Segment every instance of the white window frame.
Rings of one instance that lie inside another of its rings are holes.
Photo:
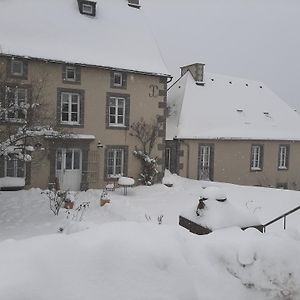
[[[251,170],[255,171],[258,170],[262,170],[261,166],[262,160],[261,162],[262,156],[262,147],[259,145],[252,145],[251,148]]]
[[[66,66],[65,73],[65,80],[68,81],[75,82],[77,80],[76,67],[72,66]],[[68,77],[68,71],[73,71],[74,73],[74,77]]]
[[[109,119],[109,126],[112,127],[125,127],[126,109],[126,99],[123,97],[116,97],[110,96],[112,97],[109,97]],[[119,106],[121,106],[119,102],[123,101],[123,107],[122,111],[123,121],[122,123],[118,123],[118,116],[122,116],[118,114],[119,108]],[[113,114],[111,114],[111,107],[115,107],[115,113]],[[116,103],[115,106],[111,105],[111,100],[115,100]],[[111,122],[111,117],[112,115],[115,119],[115,122]]]
[[[26,176],[26,165],[24,161],[23,160],[13,159],[12,159],[10,160],[14,162],[13,170],[14,174],[13,175],[15,176],[10,176],[8,177],[21,178],[25,178]],[[24,168],[23,175],[24,176],[20,177],[18,175],[19,163],[22,162],[24,163],[23,170]],[[9,176],[7,174],[7,164],[8,158],[4,159],[4,175],[5,177]]]
[[[82,12],[86,14],[92,15],[93,13],[93,5],[84,3],[82,5]]]
[[[12,59],[11,62],[11,75],[18,76],[23,76],[24,74],[24,62],[20,60]],[[14,72],[14,64],[20,64],[21,68],[21,71],[19,72]]]
[[[75,125],[79,125],[80,123],[80,101],[81,101],[79,93],[67,92],[61,92],[60,98],[61,102],[60,120],[61,124]],[[62,119],[63,113],[63,107],[64,101],[63,97],[64,95],[68,95],[68,120],[66,121]],[[72,113],[75,113],[73,112],[72,111],[72,96],[73,96],[76,95],[77,97],[77,121],[72,121]]]
[[[208,145],[201,145],[200,148],[200,169],[202,169],[209,168],[210,166],[211,147]]]
[[[287,169],[288,150],[288,146],[284,145],[280,145],[279,148],[279,154],[278,169],[285,169],[283,170]]]
[[[8,99],[8,93],[10,92],[9,89],[13,89],[14,91],[14,100],[13,105],[19,106],[24,102],[19,103],[19,91],[22,90],[23,90],[25,94],[24,104],[25,106],[28,102],[28,89],[26,88],[13,87],[7,86],[6,89],[6,102],[9,106],[12,104],[10,100],[12,99]],[[5,118],[8,120],[22,121],[26,120],[27,116],[27,111],[24,112],[24,118],[20,118],[18,115],[19,113],[19,109],[16,108],[13,112],[6,111],[5,114]],[[14,117],[10,117],[9,115],[10,113],[14,113]]]
[[[108,149],[107,153],[106,162],[107,178],[118,178],[121,176],[123,176],[124,170],[124,149],[115,148],[111,149]],[[120,163],[121,172],[119,173],[116,172],[117,166],[116,161],[117,163],[117,152],[121,152],[121,165]],[[113,153],[113,162],[112,166],[111,166],[109,166],[110,157],[110,153]],[[108,172],[110,168],[111,167],[113,168],[113,173],[108,173]]]
[[[122,87],[123,85],[123,74],[119,72],[114,72],[113,75],[113,85],[116,87]],[[119,77],[120,79],[120,83],[116,82],[116,78]]]

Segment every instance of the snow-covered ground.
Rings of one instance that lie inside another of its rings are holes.
[[[128,195],[124,197],[122,188],[109,193],[112,202],[103,207],[99,206],[100,190],[74,193],[77,205],[87,200],[91,203],[82,222],[71,222],[66,220],[63,208],[57,217],[50,210],[46,196],[38,189],[14,192],[0,192],[0,299],[10,300],[95,299],[225,299],[300,299],[300,271],[296,263],[300,257],[300,216],[298,212],[287,219],[287,231],[282,230],[282,224],[276,224],[264,234],[250,228],[244,232],[236,227],[217,230],[206,236],[193,235],[178,225],[178,215],[192,207],[196,208],[202,188],[211,185],[221,187],[231,204],[256,216],[263,224],[300,204],[300,192],[288,191],[191,180],[172,175],[173,188],[157,185],[150,187],[139,186],[128,190]],[[163,214],[162,225],[158,225],[157,218]],[[60,226],[65,228],[64,233],[57,233]]]

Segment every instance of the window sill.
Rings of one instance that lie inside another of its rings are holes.
[[[65,84],[69,84],[80,85],[81,83],[81,82],[77,80],[73,80],[63,79],[63,83]]]
[[[250,170],[250,171],[254,172],[261,171],[263,170],[260,168],[255,168],[251,167]]]
[[[286,167],[278,167],[278,170],[281,171],[287,171],[289,169]]]
[[[115,125],[109,124],[107,128],[110,129],[114,129],[127,130],[128,128],[128,126],[124,125]]]
[[[61,122],[60,121],[59,126],[68,127],[79,128],[77,127],[83,128],[84,126],[83,124],[75,123]]]

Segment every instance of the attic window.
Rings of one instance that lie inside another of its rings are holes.
[[[244,112],[243,111],[243,109],[237,109],[236,111],[240,113]]]
[[[82,8],[83,13],[88,14],[92,14],[93,12],[93,6],[89,4],[84,4],[83,3]]]
[[[128,6],[139,9],[141,7],[139,3],[139,0],[128,0]]]
[[[271,116],[269,112],[263,112],[263,113],[267,118],[271,118]]]
[[[92,1],[80,0],[78,0],[78,4],[80,13],[83,14],[91,16],[95,16],[96,14],[96,2]]]

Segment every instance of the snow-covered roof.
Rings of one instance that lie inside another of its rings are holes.
[[[204,78],[204,85],[200,84],[197,85],[190,72],[186,72],[168,91],[168,98],[169,116],[167,120],[167,139],[179,138],[190,139],[239,139],[262,140],[300,140],[300,116],[275,94],[263,84],[254,81],[220,75],[206,74]]]
[[[12,0],[6,1],[0,0],[0,49],[0,53],[12,55],[90,65],[130,70],[154,74],[166,75],[168,73],[155,40],[147,26],[147,21],[143,13],[143,9],[136,9],[128,6],[127,0],[102,0],[97,2],[97,13],[95,17],[80,14],[77,0]]]

